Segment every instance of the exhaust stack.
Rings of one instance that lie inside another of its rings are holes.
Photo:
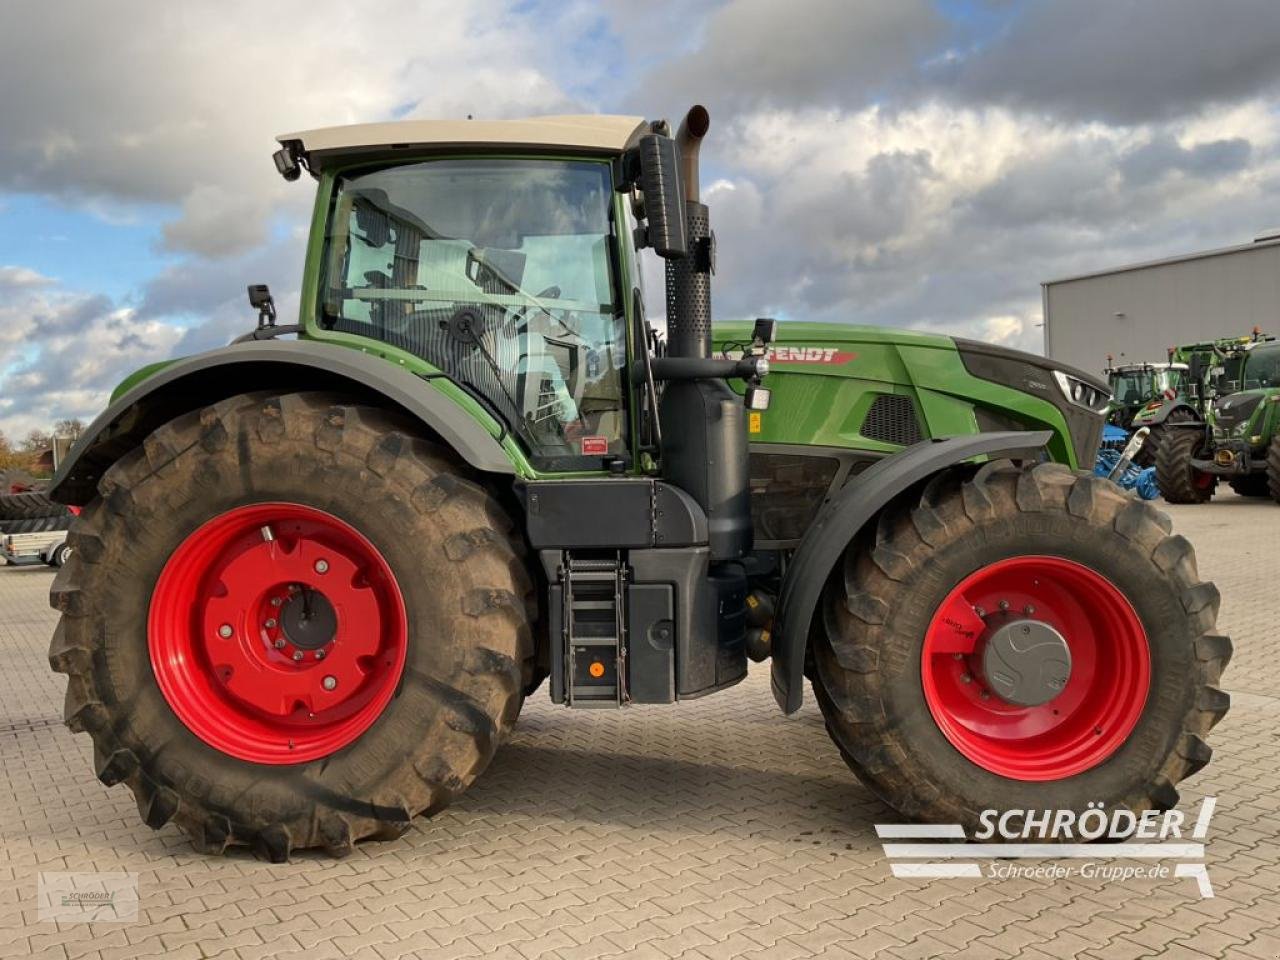
[[[702,105],[694,105],[680,123],[675,139],[679,150],[685,202],[689,253],[686,257],[666,261],[668,355],[675,357],[705,358],[711,356],[711,305],[710,288],[714,251],[707,207],[700,202],[699,171],[699,152],[701,141],[709,128],[709,113]]]

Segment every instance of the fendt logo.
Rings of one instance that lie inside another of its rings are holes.
[[[767,358],[772,363],[837,364],[842,364],[856,358],[856,353],[842,351],[828,347],[798,347],[780,345],[768,347]]]

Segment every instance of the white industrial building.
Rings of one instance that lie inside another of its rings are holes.
[[[1167,347],[1212,338],[1247,335],[1257,326],[1265,333],[1280,334],[1280,230],[1265,233],[1252,243],[1120,267],[1042,283],[1046,356],[1091,372],[1101,372],[1110,353],[1117,363],[1165,360]]]

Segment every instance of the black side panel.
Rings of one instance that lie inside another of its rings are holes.
[[[773,644],[772,681],[775,698],[785,713],[794,713],[802,705],[805,650],[813,615],[828,576],[852,539],[892,498],[939,471],[978,456],[1035,457],[1053,435],[1050,431],[981,434],[934,440],[915,445],[898,454],[880,460],[853,479],[821,511],[789,565],[781,592]]]
[[[841,465],[838,457],[784,453],[768,453],[752,450],[750,457],[750,489],[754,539],[757,545],[801,540],[828,494]]]
[[[676,699],[675,678],[675,640],[676,636],[674,586],[670,584],[634,583],[628,589],[628,687],[632,701],[639,703],[670,703]]]
[[[526,525],[531,545],[537,549],[628,549],[654,546],[673,547],[707,544],[708,526],[705,514],[689,494],[666,483],[645,478],[602,478],[585,480],[535,481],[518,483],[515,488],[525,503]]]
[[[175,417],[234,395],[257,390],[332,390],[362,400],[397,408],[436,434],[473,467],[485,473],[513,474],[514,468],[498,441],[460,406],[420,378],[391,363],[357,350],[309,340],[245,342],[177,361],[133,387],[96,418],[72,449],[50,486],[49,495],[59,502],[83,506],[95,495],[98,480],[111,464],[135,447],[154,429]]]
[[[522,486],[526,509],[526,525],[531,545],[536,549],[557,548],[615,548],[646,547],[651,545],[651,481],[620,479],[531,482]]]

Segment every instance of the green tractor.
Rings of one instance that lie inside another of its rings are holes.
[[[707,112],[694,107],[679,126],[620,117],[374,124],[284,135],[274,162],[289,181],[308,171],[318,182],[298,323],[277,325],[269,290],[249,288],[260,324],[229,347],[147,368],[123,384],[54,480],[52,496],[83,508],[50,601],[63,614],[49,650],[53,669],[67,674],[66,722],[92,736],[97,777],[130,787],[148,826],[176,823],[205,852],[243,843],[276,862],[305,847],[343,854],[361,839],[393,837],[461,795],[511,734],[525,698],[546,681],[552,701],[574,709],[688,701],[739,684],[751,658],[771,658],[772,692],[786,715],[801,708],[806,677],[842,757],[902,817],[974,826],[986,808],[1167,809],[1178,801],[1177,784],[1209,761],[1208,733],[1229,707],[1218,681],[1232,648],[1215,630],[1218,591],[1198,578],[1192,547],[1159,512],[1088,473],[1109,395],[1103,382],[1040,357],[969,341],[895,330],[767,321],[712,328],[710,291],[716,249],[697,171]],[[666,340],[651,335],[637,260],[646,247],[666,262]]]
[[[1108,365],[1105,370],[1112,399],[1106,411],[1106,422],[1131,434],[1143,425],[1152,428],[1132,460],[1141,467],[1154,465],[1160,434],[1157,427],[1186,390],[1187,364],[1171,360],[1165,363],[1140,363],[1112,365],[1112,357],[1108,355]]]
[[[1250,345],[1273,338],[1263,336],[1256,327],[1251,336],[1226,338],[1198,342],[1168,349],[1168,362],[1161,364],[1141,364],[1152,371],[1151,385],[1142,384],[1148,396],[1146,401],[1124,406],[1123,413],[1119,415],[1120,403],[1114,400],[1107,420],[1133,433],[1145,426],[1149,432],[1134,461],[1144,467],[1156,465],[1160,446],[1166,434],[1180,426],[1205,426],[1213,398],[1238,389],[1239,368]],[[1110,382],[1117,397],[1128,393],[1136,399],[1145,391],[1132,389],[1136,386],[1112,375]],[[1181,486],[1176,480],[1172,485],[1175,498]],[[1172,502],[1199,502],[1193,499]]]
[[[1190,352],[1192,370],[1201,375],[1204,416],[1186,417],[1168,428],[1171,432],[1157,460],[1157,479],[1164,497],[1174,503],[1198,503],[1210,500],[1220,479],[1225,479],[1237,494],[1253,497],[1270,497],[1280,503],[1280,341],[1255,331],[1254,336],[1181,348]]]

